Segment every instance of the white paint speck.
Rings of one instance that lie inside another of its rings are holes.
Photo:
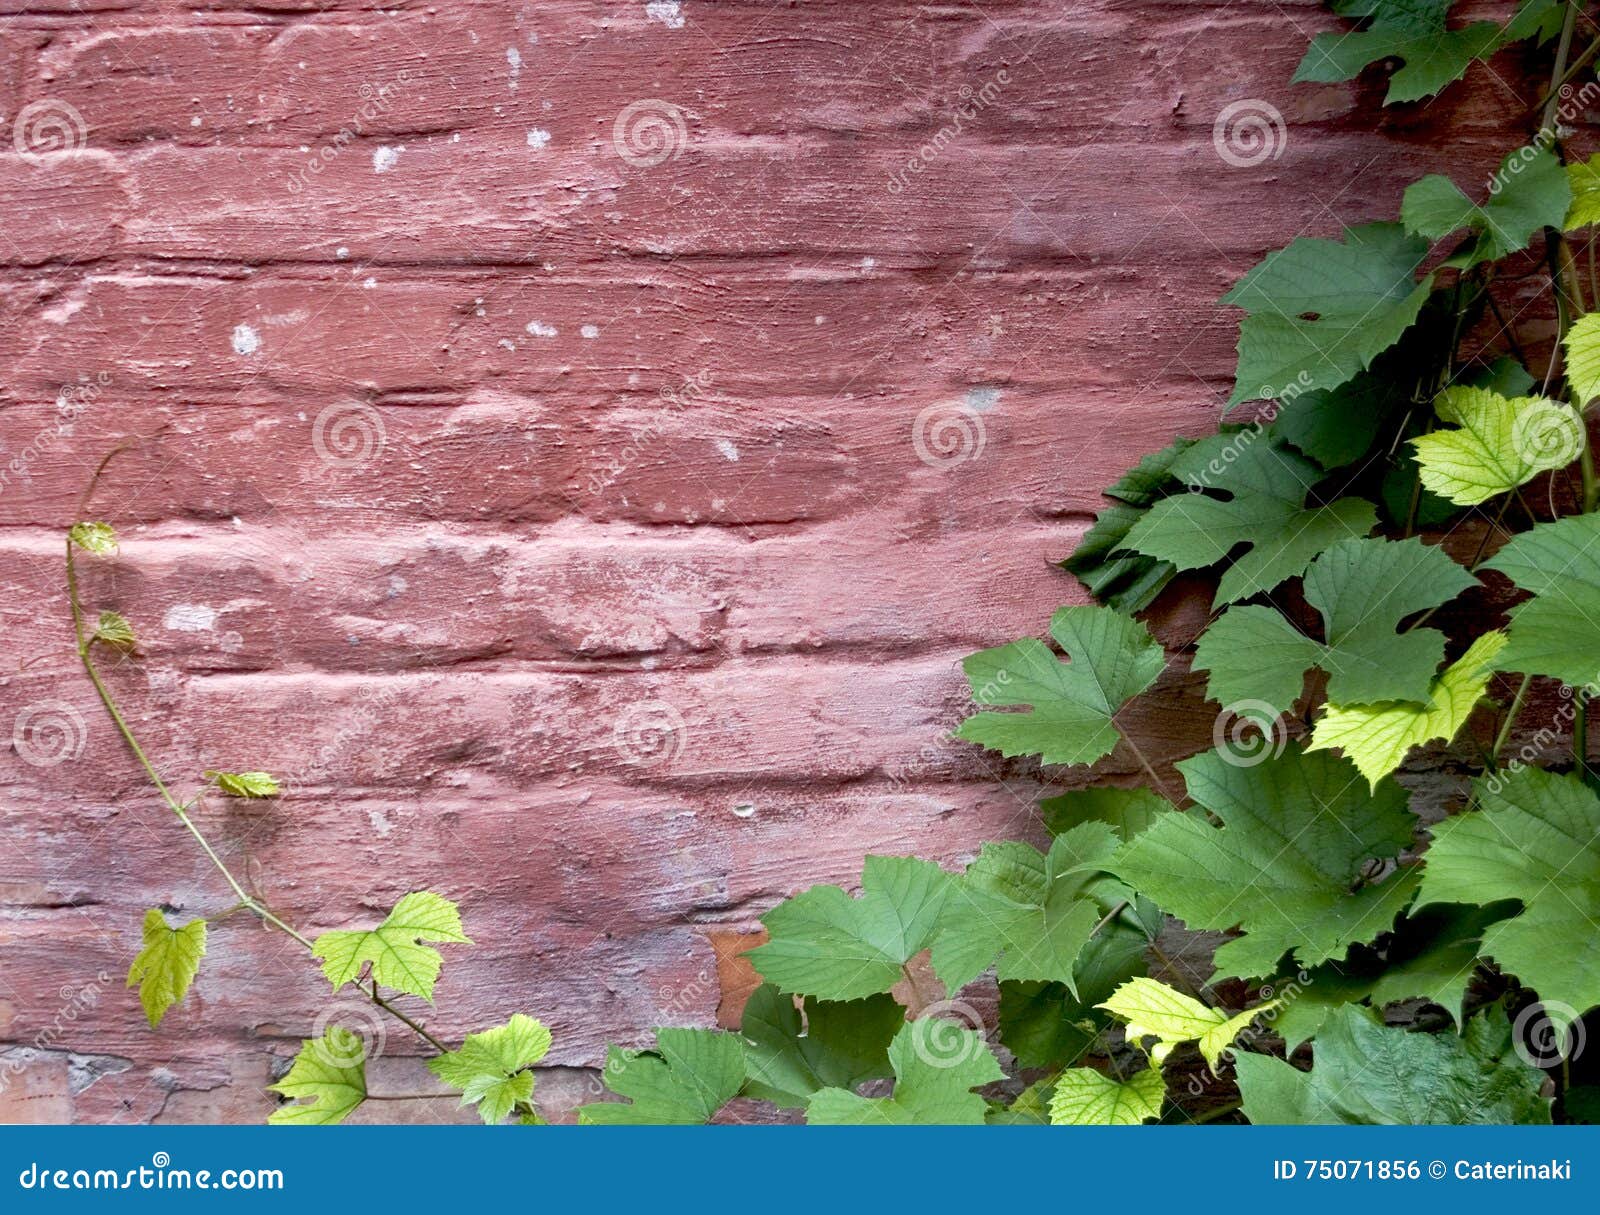
[[[260,349],[262,343],[259,333],[252,327],[246,324],[240,324],[234,328],[231,339],[232,349],[241,356],[251,356]]]
[[[538,150],[543,149],[551,141],[551,135],[549,131],[541,128],[534,128],[527,131],[526,139],[528,147]]]
[[[650,0],[646,5],[646,15],[649,20],[656,21],[671,29],[683,28],[685,21],[678,0]]]
[[[372,160],[374,172],[380,174],[388,171],[394,167],[405,148],[399,146],[381,145],[374,151]]]
[[[217,614],[213,608],[202,604],[177,604],[170,608],[164,616],[163,625],[167,630],[181,632],[204,632],[212,630],[215,625]]]
[[[369,290],[377,287],[377,280],[373,277],[368,277],[363,282],[362,287]]]
[[[1000,389],[988,386],[968,388],[966,395],[966,405],[971,410],[980,413],[988,412],[998,403],[1000,396]]]
[[[544,338],[552,338],[558,335],[558,328],[544,323],[538,320],[531,320],[525,327],[525,331],[532,336]]]
[[[597,339],[600,335],[600,331],[598,327],[592,324],[586,324],[580,327],[580,335],[586,339]]]
[[[732,812],[737,817],[744,819],[752,818],[756,813],[757,809],[754,804],[746,803],[735,804]]]
[[[870,256],[861,258],[860,267],[863,271],[871,271],[877,264],[876,259]]]
[[[349,257],[349,247],[341,246],[336,249],[335,257],[341,260]]]
[[[393,829],[393,825],[384,810],[375,808],[367,810],[369,822],[374,832],[381,838],[389,836]]]
[[[514,45],[506,48],[505,56],[510,69],[510,87],[513,91],[517,88],[522,62],[520,51]]]
[[[713,441],[718,451],[730,462],[739,462],[740,454],[736,445],[730,440],[726,438],[718,438]]]
[[[196,128],[200,127],[202,124],[202,120],[200,116],[196,115],[191,118],[190,123],[191,127]]]

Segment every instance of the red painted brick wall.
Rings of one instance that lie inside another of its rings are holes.
[[[813,881],[851,880],[869,850],[964,858],[986,837],[1029,831],[1040,775],[940,741],[962,712],[961,656],[1038,629],[1078,588],[1052,567],[1090,520],[1101,487],[1144,451],[1213,426],[1228,385],[1236,320],[1213,301],[1266,248],[1395,212],[1403,184],[1444,162],[1492,167],[1517,123],[1516,72],[1482,70],[1439,103],[1380,114],[1374,87],[1289,87],[1295,60],[1328,17],[1312,2],[1127,0],[577,2],[0,0],[0,636],[0,727],[10,727],[0,824],[0,1116],[91,1121],[262,1117],[264,1083],[331,1008],[327,986],[289,941],[238,917],[218,927],[194,995],[153,1034],[121,984],[146,906],[215,912],[227,893],[148,790],[74,663],[61,581],[59,539],[93,463],[123,435],[141,442],[113,463],[94,510],[123,530],[123,555],[94,565],[86,596],[133,619],[144,644],[111,678],[164,772],[247,766],[290,774],[292,793],[274,805],[205,804],[199,816],[266,899],[310,931],[370,922],[407,889],[433,888],[460,902],[476,949],[450,948],[433,1027],[452,1036],[523,1009],[555,1027],[554,1064],[591,1069],[608,1041],[639,1042],[654,1023],[711,1023],[722,996],[714,956],[776,900]],[[1266,157],[1218,153],[1212,124],[1228,104],[1261,98],[1282,112]],[[1199,746],[1176,671],[1174,700],[1140,724],[1157,761]],[[391,1031],[372,1070],[377,1091],[419,1092],[415,1040]],[[554,1071],[542,1084],[558,1109],[583,1094],[585,1073]],[[384,1117],[446,1117],[438,1101],[386,1106]],[[1195,622],[1181,602],[1161,615],[1176,640]]]

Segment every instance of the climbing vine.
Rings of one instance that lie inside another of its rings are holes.
[[[1049,846],[992,842],[959,874],[912,857],[868,857],[858,893],[818,885],[772,908],[749,960],[761,977],[737,1031],[660,1028],[653,1050],[610,1050],[604,1080],[615,1097],[580,1109],[583,1123],[705,1123],[738,1097],[801,1113],[809,1123],[1477,1123],[1591,1121],[1600,1115],[1600,1087],[1582,1056],[1585,1016],[1600,1005],[1593,927],[1600,910],[1600,786],[1587,752],[1587,704],[1600,683],[1600,497],[1586,412],[1600,391],[1600,158],[1572,159],[1565,144],[1593,86],[1575,87],[1600,44],[1581,45],[1576,0],[1523,0],[1505,23],[1451,24],[1452,0],[1332,0],[1351,28],[1313,41],[1295,80],[1344,81],[1386,64],[1389,105],[1433,97],[1481,58],[1512,44],[1545,61],[1529,142],[1509,153],[1483,189],[1434,173],[1406,188],[1396,216],[1272,251],[1222,298],[1241,313],[1235,388],[1219,430],[1148,455],[1106,491],[1110,503],[1064,565],[1098,602],[1056,610],[1048,634],[973,654],[964,664],[975,708],[955,736],[1008,757],[1080,769],[1128,749],[1151,783],[1078,787],[1040,804]],[[272,798],[278,783],[265,772],[206,772],[201,790],[181,801],[146,757],[94,665],[97,651],[135,646],[133,626],[110,610],[87,622],[74,560],[116,548],[108,525],[83,520],[69,532],[66,571],[79,652],[105,707],[173,814],[219,871],[237,903],[179,926],[151,908],[130,976],[153,1026],[183,998],[204,958],[208,922],[248,912],[303,945],[336,991],[349,986],[425,1040],[432,1070],[491,1121],[536,1121],[531,1069],[551,1043],[541,1024],[520,1014],[451,1048],[403,1009],[403,1000],[430,1000],[444,945],[468,944],[456,906],[430,891],[407,894],[378,926],[305,936],[249,891],[213,850],[189,813],[200,796]],[[1186,653],[1217,707],[1216,747],[1178,762],[1182,796],[1165,786],[1122,727],[1126,707],[1153,694],[1170,659],[1139,616],[1181,571],[1204,571],[1216,584],[1207,624]],[[274,1122],[337,1122],[365,1097],[364,1073],[346,1031],[330,1026],[274,1088],[287,1097]],[[1443,749],[1459,790],[1442,816],[1397,774]],[[1195,985],[1165,953],[1178,929],[1216,934],[1212,975]],[[993,1033],[961,995],[990,975],[999,995]]]

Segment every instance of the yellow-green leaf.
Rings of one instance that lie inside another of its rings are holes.
[[[94,635],[92,639],[116,648],[129,649],[135,645],[137,640],[131,625],[119,612],[104,610],[100,612]]]
[[[461,1106],[476,1104],[484,1123],[495,1124],[504,1120],[518,1104],[531,1104],[535,1077],[526,1070],[545,1056],[551,1044],[551,1033],[540,1021],[522,1014],[514,1014],[505,1025],[467,1035],[460,1048],[431,1059],[427,1066],[436,1076],[462,1093]]]
[[[143,946],[132,963],[127,978],[127,987],[138,986],[141,1004],[152,1028],[157,1027],[170,1007],[182,1001],[198,971],[200,959],[205,954],[207,927],[205,919],[197,919],[177,929],[170,928],[160,910],[152,908],[145,913],[142,928]]]
[[[1506,634],[1494,630],[1478,638],[1466,652],[1437,679],[1427,705],[1397,702],[1345,707],[1328,705],[1316,725],[1309,750],[1341,749],[1375,788],[1381,779],[1398,768],[1412,748],[1436,739],[1451,740],[1458,733],[1484,694],[1495,660],[1507,642]]]
[[[115,531],[109,524],[102,522],[81,522],[74,524],[68,531],[69,542],[95,555],[103,555],[116,552],[118,547],[118,539]]]
[[[276,1125],[332,1125],[340,1122],[362,1103],[367,1094],[364,1071],[366,1051],[364,1042],[357,1033],[338,1025],[329,1025],[321,1039],[306,1039],[289,1072],[269,1089],[292,1099],[304,1099],[303,1103],[282,1105],[269,1116],[268,1123]]]
[[[1583,420],[1569,405],[1539,397],[1508,398],[1489,389],[1459,386],[1445,390],[1434,402],[1437,416],[1455,428],[1438,430],[1413,439],[1420,478],[1426,489],[1459,505],[1475,505],[1522,485],[1540,473],[1565,467],[1578,458],[1584,444]]]
[[[1571,232],[1600,222],[1600,153],[1586,161],[1567,165],[1566,170],[1572,198],[1564,223],[1564,231]]]
[[[431,892],[414,892],[401,899],[378,928],[362,931],[337,930],[323,933],[313,943],[313,955],[323,961],[323,971],[335,990],[358,978],[364,964],[371,963],[373,979],[385,986],[429,1000],[443,960],[439,952],[423,942],[471,942],[462,929],[457,905]]]
[[[1566,356],[1566,376],[1581,406],[1587,406],[1600,392],[1600,313],[1592,312],[1579,317],[1570,327],[1564,340]]]
[[[1222,1055],[1246,1027],[1258,1016],[1278,1007],[1279,1001],[1273,1000],[1234,1016],[1213,1008],[1152,978],[1137,977],[1119,986],[1109,999],[1097,1006],[1126,1021],[1126,1036],[1131,1043],[1154,1037],[1156,1043],[1149,1050],[1151,1061],[1159,1067],[1174,1047],[1185,1042],[1196,1041],[1209,1066],[1215,1071]]]
[[[236,773],[208,770],[204,775],[216,785],[227,796],[250,799],[259,799],[279,796],[281,790],[279,783],[275,777],[268,773],[259,771]]]
[[[1158,1068],[1150,1067],[1123,1083],[1091,1068],[1069,1068],[1058,1077],[1050,1103],[1050,1120],[1053,1125],[1137,1125],[1159,1117],[1166,1087]]]

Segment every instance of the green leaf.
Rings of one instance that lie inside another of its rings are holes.
[[[1469,1021],[1462,1035],[1412,1032],[1385,1026],[1368,1011],[1350,1005],[1332,1014],[1316,1041],[1314,1066],[1309,1074],[1264,1055],[1237,1055],[1235,1068],[1246,1117],[1256,1124],[1452,1125],[1549,1124],[1549,1101],[1538,1096],[1544,1074],[1523,1061],[1513,1049],[1511,1026],[1498,1005]]]
[[[1484,694],[1507,637],[1501,632],[1488,632],[1477,638],[1465,653],[1436,679],[1427,703],[1393,702],[1354,706],[1326,705],[1313,731],[1313,740],[1308,750],[1341,749],[1375,788],[1384,777],[1396,770],[1414,747],[1435,740],[1451,741],[1466,722]]]
[[[1577,318],[1570,327],[1564,340],[1566,359],[1566,376],[1580,403],[1586,408],[1600,392],[1600,312],[1591,312]]]
[[[1566,170],[1572,201],[1562,225],[1564,231],[1573,232],[1600,222],[1600,152],[1587,160],[1567,165]]]
[[[157,1027],[170,1007],[182,1001],[198,972],[199,964],[206,951],[207,925],[204,919],[196,919],[177,929],[169,927],[161,910],[152,908],[146,911],[142,926],[142,947],[130,967],[126,985],[131,988],[138,984],[141,1003],[151,1028]]]
[[[1176,570],[1168,563],[1125,551],[1124,541],[1127,533],[1149,506],[1182,486],[1169,472],[1172,462],[1195,442],[1180,436],[1166,449],[1146,456],[1103,493],[1113,504],[1097,514],[1096,521],[1069,556],[1059,564],[1078,579],[1097,602],[1130,614],[1143,609],[1161,592]]]
[[[707,1029],[658,1029],[656,1051],[608,1050],[604,1081],[611,1092],[630,1099],[627,1103],[600,1103],[583,1106],[577,1112],[581,1125],[703,1125],[739,1092],[745,1078],[746,1063],[743,1043],[737,1035]]]
[[[336,990],[357,979],[364,965],[371,962],[371,975],[379,984],[429,1001],[443,960],[439,952],[423,942],[470,942],[463,932],[457,905],[431,892],[414,892],[402,897],[379,927],[364,931],[331,930],[318,936],[313,945],[313,956],[323,961],[322,970]]]
[[[1124,1083],[1091,1068],[1074,1068],[1066,1070],[1058,1077],[1050,1103],[1050,1124],[1080,1126],[1090,1125],[1133,1126],[1159,1118],[1165,1094],[1165,1085],[1158,1067],[1150,1067],[1138,1073]]]
[[[1237,434],[1240,445],[1230,449],[1231,459],[1213,454],[1217,448],[1197,446],[1175,464],[1175,473],[1197,490],[1220,490],[1232,495],[1225,499],[1199,492],[1169,497],[1154,505],[1128,535],[1127,546],[1186,570],[1218,564],[1241,546],[1249,547],[1221,577],[1215,602],[1219,606],[1273,589],[1287,579],[1302,574],[1314,558],[1338,541],[1367,534],[1376,523],[1376,507],[1363,499],[1345,498],[1324,506],[1307,506],[1308,492],[1324,474],[1311,462],[1265,437],[1246,442]]]
[[[1300,450],[1325,469],[1335,469],[1355,463],[1370,450],[1383,423],[1412,400],[1408,384],[1378,371],[1378,367],[1411,344],[1411,338],[1387,353],[1367,371],[1334,388],[1298,393],[1283,400],[1271,432]]]
[[[866,1080],[892,1076],[886,1049],[905,1021],[905,1009],[889,995],[881,994],[850,1002],[828,1002],[806,998],[803,1017],[793,998],[769,983],[755,989],[746,1003],[741,1024],[748,1080],[744,1090],[749,1096],[773,1102],[780,1108],[803,1108],[811,1094],[828,1087],[853,1089]]]
[[[1140,1044],[1146,1039],[1156,1039],[1148,1054],[1154,1066],[1160,1067],[1175,1046],[1194,1040],[1210,1068],[1215,1072],[1223,1055],[1238,1037],[1257,1017],[1276,1009],[1280,1001],[1271,1000],[1235,1016],[1209,1006],[1152,978],[1139,976],[1122,985],[1100,1006],[1126,1022],[1127,1041]]]
[[[118,548],[118,537],[111,525],[103,522],[81,522],[73,524],[68,533],[69,542],[93,554],[104,555],[116,552]]]
[[[1054,835],[1060,835],[1083,823],[1102,822],[1112,827],[1124,840],[1129,839],[1175,809],[1168,800],[1148,788],[1123,789],[1106,786],[1095,786],[1068,792],[1039,802],[1046,828]]]
[[[1370,939],[1389,927],[1414,894],[1415,875],[1404,871],[1376,884],[1361,881],[1370,860],[1389,860],[1410,845],[1415,821],[1402,788],[1383,781],[1367,796],[1348,761],[1291,747],[1252,766],[1238,766],[1216,750],[1178,764],[1198,809],[1167,816],[1128,843],[1110,867],[1114,873],[1194,929],[1243,929],[1244,935],[1223,944],[1215,954],[1216,975],[1249,978],[1271,975],[1288,952],[1306,967],[1342,956],[1352,944]]]
[[[222,793],[233,798],[260,799],[279,796],[281,789],[278,780],[269,773],[258,771],[235,773],[209,770],[204,773],[206,778],[216,784]]]
[[[1478,583],[1440,548],[1413,540],[1351,539],[1332,546],[1311,564],[1305,578],[1305,598],[1321,613],[1327,643],[1319,643],[1298,632],[1276,609],[1260,606],[1231,607],[1199,639],[1193,666],[1209,672],[1208,697],[1227,707],[1248,706],[1258,721],[1269,722],[1288,710],[1302,693],[1306,668],[1316,665],[1328,673],[1327,696],[1341,704],[1425,699],[1444,652],[1445,636],[1432,628],[1396,633],[1401,621],[1413,614],[1439,605]]]
[[[1009,1105],[991,1104],[986,1120],[987,1125],[1018,1125],[1041,1126],[1049,1125],[1049,1099],[1053,1090],[1053,1082],[1049,1077],[1035,1082],[1023,1090]]]
[[[1478,238],[1471,247],[1452,256],[1444,265],[1465,269],[1483,262],[1497,261],[1528,247],[1534,233],[1545,227],[1561,227],[1572,199],[1572,190],[1561,162],[1552,151],[1530,146],[1509,153],[1492,179],[1490,197],[1483,206],[1474,205],[1448,177],[1435,174],[1421,179],[1406,189],[1400,217],[1407,231],[1433,241],[1466,227]]]
[[[1237,282],[1221,301],[1247,311],[1240,329],[1235,390],[1229,402],[1280,397],[1290,385],[1301,391],[1337,388],[1368,368],[1378,355],[1398,341],[1417,318],[1430,293],[1432,275],[1416,281],[1415,274],[1430,250],[1427,241],[1408,235],[1399,224],[1379,223],[1346,229],[1342,241],[1303,237],[1272,253]]]
[[[1292,82],[1336,83],[1356,78],[1366,67],[1386,59],[1402,60],[1404,65],[1392,74],[1385,103],[1389,105],[1428,98],[1464,75],[1469,64],[1504,46],[1511,28],[1504,32],[1494,22],[1477,22],[1456,30],[1448,29],[1446,17],[1454,0],[1348,0],[1333,5],[1335,11],[1352,18],[1372,17],[1366,30],[1318,34],[1297,69]],[[1518,15],[1519,19],[1534,32],[1540,26]]]
[[[120,613],[109,610],[102,610],[99,614],[98,620],[92,640],[120,649],[132,649],[137,641],[132,625]]]
[[[1422,483],[1428,490],[1458,505],[1474,505],[1521,486],[1542,472],[1564,468],[1578,458],[1585,441],[1581,416],[1564,403],[1537,397],[1509,399],[1485,388],[1452,387],[1434,401],[1438,417],[1457,428],[1438,430],[1412,439]]]
[[[1047,856],[1021,842],[987,843],[962,877],[956,880],[945,903],[930,955],[935,972],[953,993],[994,964],[1001,981],[1057,981],[1075,992],[1074,964],[1103,914],[1091,890],[1118,847],[1118,835],[1105,823],[1084,823],[1055,838]]]
[[[1070,659],[1064,663],[1039,640],[1030,638],[968,656],[963,664],[976,704],[1026,707],[1026,712],[981,712],[961,723],[954,736],[998,750],[1005,756],[1038,755],[1046,764],[1090,764],[1112,752],[1119,736],[1113,716],[1131,698],[1151,686],[1164,668],[1164,653],[1142,624],[1109,608],[1081,606],[1059,608],[1051,620],[1051,634]]]
[[[954,878],[934,864],[912,858],[868,856],[864,864],[862,897],[853,899],[837,886],[816,886],[776,906],[761,919],[770,935],[768,943],[745,954],[760,974],[782,991],[815,996],[823,1000],[848,1001],[888,991],[903,978],[903,965],[931,944]]]
[[[807,1122],[814,1125],[979,1125],[984,1122],[988,1103],[971,1089],[1003,1079],[1003,1072],[981,1036],[975,1031],[939,1018],[927,1018],[904,1025],[887,1051],[895,1079],[892,1097],[864,1098],[842,1087],[824,1088],[811,1096],[807,1105]]]
[[[1592,947],[1593,922],[1600,917],[1600,800],[1578,775],[1560,775],[1529,767],[1476,780],[1475,787],[1481,810],[1453,817],[1433,828],[1419,898],[1424,902],[1488,905],[1502,899],[1521,902],[1521,913],[1487,927],[1481,952],[1540,995],[1550,1022],[1560,1034],[1576,1016],[1600,1004],[1600,958]]]
[[[366,1051],[364,1042],[357,1033],[338,1025],[329,1025],[321,1039],[305,1039],[289,1072],[269,1089],[293,1100],[305,1099],[304,1103],[280,1105],[269,1117],[268,1122],[275,1125],[333,1125],[341,1122],[365,1100],[367,1092],[364,1070]]]
[[[1574,687],[1584,687],[1600,677],[1600,536],[1600,515],[1589,513],[1537,525],[1513,538],[1480,568],[1497,570],[1534,598],[1512,609],[1508,641],[1495,658],[1495,669],[1549,676]]]
[[[540,1021],[522,1014],[514,1014],[505,1025],[467,1035],[461,1047],[428,1060],[428,1067],[438,1078],[462,1093],[461,1106],[476,1105],[483,1122],[493,1125],[502,1122],[518,1104],[531,1104],[534,1088],[534,1076],[526,1070],[544,1057],[552,1043],[551,1033]]]

